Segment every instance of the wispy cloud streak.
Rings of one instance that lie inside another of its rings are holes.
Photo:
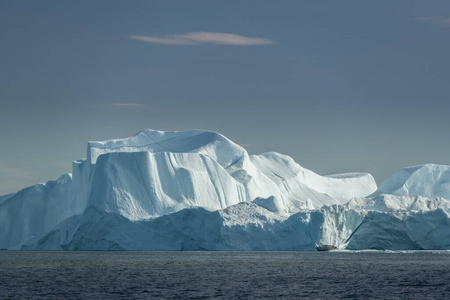
[[[162,37],[152,36],[131,35],[129,38],[151,43],[154,43],[168,45],[189,45],[210,44],[239,46],[265,45],[274,43],[274,41],[268,39],[256,37],[246,37],[234,34],[226,33],[204,32],[190,32],[192,33],[170,35]]]
[[[450,30],[450,18],[448,18],[440,16],[431,16],[427,17],[419,17],[417,20],[420,22],[428,24],[436,27],[443,28],[449,28]]]

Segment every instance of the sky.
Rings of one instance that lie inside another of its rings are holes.
[[[0,195],[13,192],[30,185],[58,178],[63,173],[71,172],[71,161],[86,157],[87,141],[126,137],[148,128],[162,130],[206,129],[221,133],[247,149],[250,155],[273,151],[289,155],[302,166],[322,175],[349,172],[370,172],[379,184],[399,168],[427,163],[450,164],[450,57],[450,0],[350,1],[132,1],[41,1],[1,0],[0,5]]]

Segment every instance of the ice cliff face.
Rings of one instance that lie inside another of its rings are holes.
[[[63,175],[60,179],[31,187],[14,194],[0,197],[0,248],[9,249],[112,250],[313,250],[315,244],[331,244],[354,249],[374,248],[409,249],[449,249],[449,222],[450,194],[449,183],[450,167],[429,165],[401,170],[384,182],[378,190],[372,175],[365,173],[358,173],[321,176],[300,166],[289,157],[274,152],[250,156],[246,150],[218,133],[199,130],[172,132],[145,130],[132,137],[101,142],[88,142],[87,159],[73,162],[73,175]],[[418,235],[416,228],[425,228]]]

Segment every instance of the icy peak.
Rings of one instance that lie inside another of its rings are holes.
[[[95,164],[99,155],[114,152],[148,152],[157,153],[161,152],[180,153],[200,153],[210,157],[217,161],[223,167],[228,167],[247,154],[246,150],[240,146],[234,143],[221,134],[209,131],[203,130],[171,131],[162,131],[146,129],[131,137],[120,139],[114,139],[103,141],[92,141],[88,143],[87,155],[89,163]]]

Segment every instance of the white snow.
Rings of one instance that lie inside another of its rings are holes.
[[[246,150],[218,133],[201,130],[163,132],[152,130],[145,130],[130,138],[88,143],[87,159],[73,162],[73,175],[67,174],[57,180],[27,188],[15,194],[0,197],[0,249],[109,250],[313,250],[315,244],[328,244],[355,249],[450,249],[450,200],[450,166],[426,165],[402,169],[386,180],[378,190],[372,175],[365,173],[353,173],[322,176],[300,166],[291,157],[273,152],[250,156]]]
[[[225,168],[232,164],[241,158],[246,152],[243,148],[232,142],[222,135],[217,133],[203,130],[175,131],[167,132],[147,129],[141,132],[132,137],[121,139],[116,139],[100,142],[88,142],[88,160],[94,165],[99,155],[106,153],[117,152],[142,152],[142,151],[154,153],[164,152],[177,153],[200,153],[210,157]]]
[[[392,194],[398,196],[411,195],[415,197],[420,196],[428,198],[439,197],[450,200],[450,166],[430,164],[404,168],[398,171],[385,180],[375,193],[375,195],[384,194]]]

